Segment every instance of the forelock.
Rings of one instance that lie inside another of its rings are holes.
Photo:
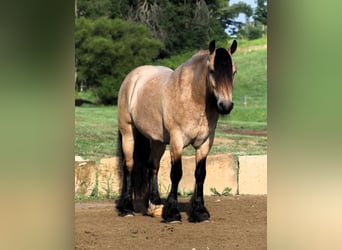
[[[227,50],[223,48],[217,48],[216,51],[214,61],[214,68],[217,73],[220,73],[227,72],[231,77],[232,73],[232,62],[231,57]]]

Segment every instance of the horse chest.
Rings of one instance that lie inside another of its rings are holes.
[[[201,145],[211,136],[210,132],[212,131],[211,128],[212,125],[210,123],[205,117],[201,117],[201,119],[195,120],[192,122],[183,127],[184,144],[187,145],[191,144],[195,147],[197,147]]]

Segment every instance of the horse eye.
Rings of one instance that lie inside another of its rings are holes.
[[[233,74],[234,77],[237,73],[237,69]]]
[[[212,74],[216,73],[215,72],[213,69],[209,69],[209,73]]]

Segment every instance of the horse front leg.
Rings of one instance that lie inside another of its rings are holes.
[[[190,216],[189,220],[193,222],[204,222],[210,220],[210,216],[209,212],[204,205],[204,201],[203,188],[206,175],[206,162],[207,156],[209,149],[208,145],[204,144],[196,151],[196,162],[195,177],[196,181],[195,186],[194,193],[191,199]]]
[[[171,181],[171,189],[166,202],[166,205],[164,206],[162,216],[165,221],[165,222],[172,223],[181,222],[181,217],[180,212],[178,208],[177,194],[178,192],[178,185],[182,177],[182,162],[181,158],[182,150],[182,145],[173,142],[174,143],[170,143],[171,163],[171,171],[170,175]]]
[[[178,209],[178,203],[177,199],[178,185],[180,180],[182,176],[182,163],[180,158],[178,161],[172,162],[171,173],[171,190],[168,196],[166,204],[163,209],[163,211],[162,216],[165,221],[166,222],[171,223],[175,222],[179,222],[181,221],[181,217],[180,213]]]

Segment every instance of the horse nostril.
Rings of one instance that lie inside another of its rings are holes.
[[[222,101],[218,101],[218,105],[219,109],[223,110],[224,109],[224,105]]]
[[[218,101],[217,104],[218,109],[221,114],[229,114],[233,108],[234,107],[234,103],[232,102],[230,102]]]
[[[233,101],[232,103],[231,101],[230,107],[230,111],[233,109],[234,105]]]
[[[232,102],[230,102],[227,108],[227,114],[229,114],[233,108],[234,107],[234,103]]]

